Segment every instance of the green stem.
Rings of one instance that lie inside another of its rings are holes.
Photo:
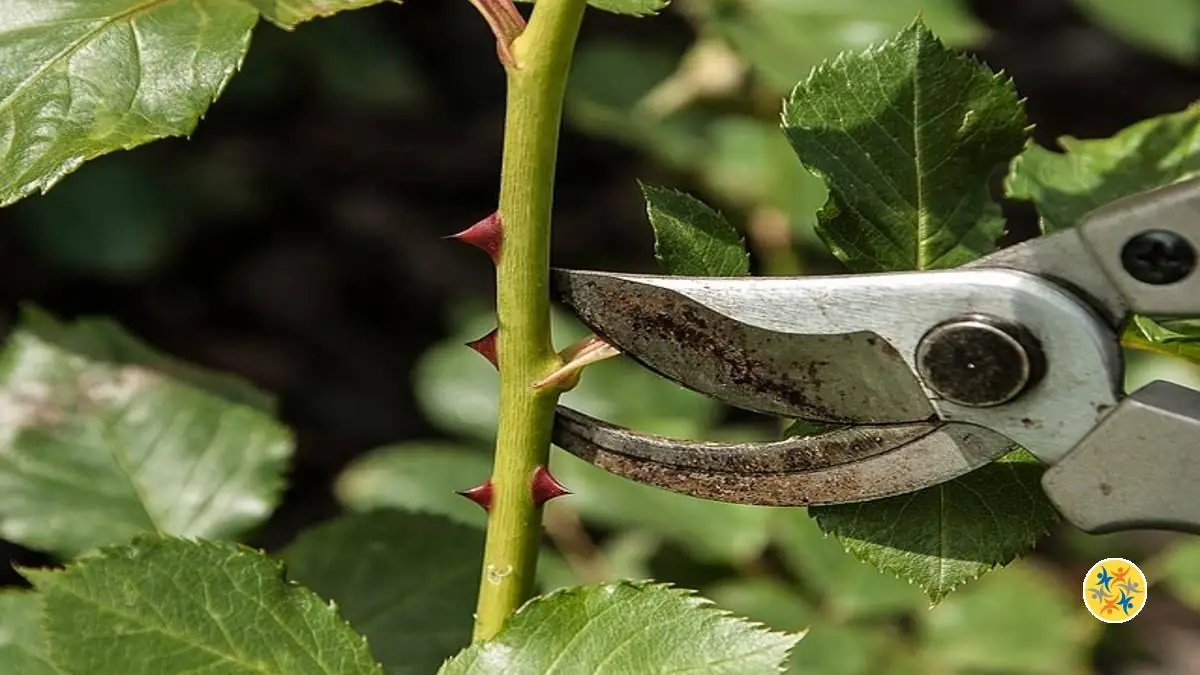
[[[503,230],[502,245],[497,271],[498,357],[500,372],[500,412],[492,480],[494,493],[489,519],[474,634],[476,641],[494,637],[508,617],[533,593],[541,531],[541,506],[533,502],[531,483],[536,468],[548,461],[554,410],[559,392],[553,387],[533,388],[533,384],[562,364],[553,348],[550,333],[549,276],[550,227],[556,160],[563,101],[572,55],[587,0],[538,0],[525,30],[511,45],[514,64],[508,67],[508,93],[499,210]]]

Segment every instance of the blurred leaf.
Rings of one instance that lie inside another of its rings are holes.
[[[235,538],[264,520],[278,501],[293,446],[290,432],[263,411],[188,385],[143,364],[154,360],[142,345],[115,330],[113,323],[78,324],[71,327],[52,323],[44,314],[15,330],[0,356],[0,535],[8,540],[66,557],[149,530],[194,537]],[[133,357],[127,361],[111,361],[102,357]]]
[[[171,256],[179,239],[187,234],[190,224],[187,213],[178,212],[176,197],[162,179],[134,155],[124,154],[105,156],[77,174],[45,199],[27,201],[17,205],[17,221],[25,238],[48,260],[85,273],[107,275],[127,279],[141,276],[155,270]]]
[[[494,639],[474,645],[462,652],[439,671],[443,675],[498,673],[552,675],[556,673],[646,672],[648,668],[659,671],[746,675],[778,673],[790,650],[802,636],[769,632],[751,623],[731,617],[708,602],[687,592],[658,584],[621,582],[612,584],[565,589],[534,600],[522,607]]]
[[[1184,538],[1178,540],[1159,554],[1153,562],[1146,566],[1147,575],[1153,577],[1147,581],[1156,588],[1162,587],[1194,610],[1200,611],[1200,540],[1193,538]]]
[[[344,516],[302,533],[282,554],[290,578],[328,600],[334,601],[341,615],[368,641],[374,655],[389,675],[422,675],[435,671],[441,663],[470,643],[483,544],[482,530],[458,525],[438,517],[389,511]]]
[[[1101,626],[1082,609],[1079,597],[1059,584],[1052,574],[1025,564],[1018,564],[1003,570],[948,598],[934,610],[924,615],[922,655],[934,664],[927,665],[928,672],[1009,673],[1016,675],[1055,675],[1086,672],[1090,667],[1088,651]]]
[[[827,199],[828,194],[823,182],[804,169],[796,160],[796,155],[778,125],[757,119],[731,115],[715,119],[710,128],[711,147],[705,155],[701,169],[705,180],[714,190],[746,207],[769,205],[778,209],[789,217],[792,230],[798,234],[810,236],[817,211]]]
[[[622,580],[650,580],[653,576],[649,570],[649,562],[661,545],[658,537],[647,532],[633,530],[617,532],[600,546],[599,555],[608,573],[603,580],[590,577],[573,567],[559,551],[543,548],[538,563],[538,587],[545,593],[586,583],[611,582]],[[571,508],[560,500],[551,502],[547,506],[547,515],[556,509]]]
[[[692,497],[641,484],[609,473],[565,452],[557,451],[551,455],[551,470],[572,492],[568,502],[586,521],[620,527],[643,529],[656,533],[682,547],[703,562],[734,563],[751,559],[758,555],[769,542],[770,508],[718,502]]]
[[[1126,326],[1120,341],[1124,346],[1160,354],[1179,357],[1195,363],[1200,363],[1200,322],[1189,320],[1158,322],[1142,316],[1134,316]]]
[[[264,555],[241,546],[146,535],[122,546],[107,548],[62,570],[23,570],[44,599],[44,624],[53,658],[66,672],[93,675],[158,675],[182,672],[341,675],[381,673],[362,638],[354,633],[336,611],[311,592],[284,580],[280,564]]]
[[[11,590],[0,590],[0,675],[58,675],[62,672],[48,658],[44,632],[41,626],[42,608],[41,598],[34,592]]]
[[[379,448],[355,460],[339,475],[334,488],[340,503],[359,512],[388,507],[445,516],[456,522],[483,528],[486,524],[486,514],[480,507],[456,493],[482,483],[489,477],[491,470],[491,457],[480,449],[467,448],[440,441],[403,443]]]
[[[1143,191],[1163,186],[1200,175],[1200,103],[1183,111],[1138,122],[1105,139],[1081,140],[1067,136],[1057,139],[1066,154],[1055,152],[1030,143],[1011,165],[1006,181],[1006,192],[1009,197],[1034,201],[1041,217],[1043,230],[1048,233],[1077,225],[1087,213],[1111,201]]]
[[[749,270],[748,256],[741,235],[720,214],[690,195],[673,190],[643,184],[641,188],[647,205],[647,214],[655,234],[655,254],[659,263],[668,274],[686,276],[745,276]]]
[[[1020,152],[1025,138],[1025,116],[1011,81],[967,56],[950,51],[920,22],[911,25],[889,42],[862,54],[848,54],[821,66],[793,91],[785,105],[783,126],[803,164],[825,179],[831,197],[818,215],[818,232],[832,250],[852,271],[867,272],[953,267],[992,250],[1004,227],[999,208],[989,197],[988,177],[995,168]]]
[[[789,91],[818,64],[845,51],[858,51],[888,38],[912,22],[919,13],[924,22],[952,45],[963,45],[977,42],[984,34],[984,27],[974,18],[961,0],[892,0],[888,2],[873,0],[715,0],[702,16],[704,26],[722,36],[741,53],[759,73],[767,85],[781,93]]]
[[[1141,0],[1137,3],[1126,0],[1076,0],[1073,4],[1093,20],[1116,35],[1138,46],[1172,58],[1186,66],[1194,66],[1200,58],[1200,4],[1193,0]]]
[[[257,9],[266,19],[286,29],[291,29],[304,22],[316,18],[330,16],[338,12],[362,8],[381,3],[385,0],[243,0]],[[389,0],[398,3],[402,0]]]
[[[316,71],[327,91],[324,97],[328,105],[348,108],[361,113],[392,114],[417,111],[431,95],[423,74],[406,45],[396,42],[386,22],[381,22],[376,12],[349,12],[308,26],[286,39],[299,41],[307,64]],[[259,56],[257,43],[255,57]]]
[[[904,613],[921,608],[927,601],[918,586],[884,573],[856,559],[844,550],[837,540],[823,533],[815,521],[798,508],[779,511],[773,523],[774,537],[784,561],[804,586],[821,595],[824,603],[837,617],[860,618]]]
[[[235,375],[209,370],[156,351],[150,346],[125,330],[111,318],[99,316],[81,317],[69,323],[59,321],[48,313],[33,306],[27,305],[22,308],[21,321],[23,328],[37,337],[88,359],[114,364],[144,366],[233,402],[249,406],[267,413],[275,413],[277,405],[273,396],[253,386]]]
[[[793,589],[777,580],[767,577],[755,578],[733,578],[707,588],[704,594],[721,608],[752,621],[760,622],[774,629],[792,632],[801,632],[807,629],[814,618],[814,609],[808,601]],[[809,647],[807,641],[801,651],[807,651]]]
[[[809,508],[822,530],[837,535],[851,555],[921,587],[935,604],[961,585],[1000,565],[1008,564],[1046,532],[1059,516],[1041,492],[1040,479],[1045,467],[1023,448],[955,480],[908,494],[865,503]]]
[[[654,15],[669,6],[670,0],[588,0],[588,4],[597,9],[612,13],[640,17]],[[535,0],[517,0],[521,2],[526,2],[533,4]]]
[[[898,664],[892,662],[887,651],[886,636],[879,630],[867,625],[843,625],[826,620],[816,622],[806,634],[803,642],[793,653],[787,673],[798,675],[875,675],[880,674],[901,675],[906,671],[898,670]]]
[[[651,44],[615,39],[593,39],[582,42],[573,58],[565,105],[565,113],[569,121],[586,132],[607,137],[640,150],[668,166],[680,169],[690,169],[703,160],[708,150],[708,143],[705,137],[708,117],[693,110],[677,111],[664,117],[640,105],[651,92],[674,72],[681,58],[680,53],[660,44]]]
[[[39,0],[0,4],[0,99],[0,206],[10,204],[37,190],[45,191],[85,161],[119,149],[127,149],[164,137],[190,135],[194,126],[242,62],[258,14],[241,0],[197,0],[193,3],[134,0]]]

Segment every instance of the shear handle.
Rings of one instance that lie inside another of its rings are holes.
[[[1151,316],[1200,317],[1200,179],[1193,179],[1113,201],[1091,212],[1079,228],[1080,236],[1132,312]]]
[[[1137,529],[1161,529],[1200,534],[1200,405],[1200,392],[1165,381],[1156,381],[1131,394],[1067,455],[1044,474],[1042,484],[1047,495],[1066,519],[1082,530],[1095,534]]]

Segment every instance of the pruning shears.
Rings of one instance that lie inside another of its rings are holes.
[[[1006,248],[959,268],[933,271],[802,277],[682,277],[555,269],[555,295],[599,337],[648,368],[691,389],[745,410],[823,423],[825,432],[771,442],[730,444],[665,438],[620,427],[559,406],[553,440],[563,449],[614,474],[676,492],[724,502],[784,506],[844,504],[897,496],[954,479],[1023,446],[1047,466],[1040,485],[1067,521],[1092,534],[1143,528],[1200,532],[1200,391],[1158,380],[1126,395],[1120,331],[1133,314],[1155,317],[1200,317],[1200,178],[1120,199],[1094,210],[1075,227]]]

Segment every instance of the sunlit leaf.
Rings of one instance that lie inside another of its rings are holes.
[[[621,582],[612,584],[564,589],[536,599],[521,608],[494,639],[471,646],[440,669],[440,675],[528,674],[682,672],[738,675],[777,674],[800,635],[773,632],[732,616],[688,592],[658,584]]]
[[[281,565],[260,553],[236,545],[144,535],[128,544],[104,549],[61,570],[24,570],[44,600],[44,624],[53,660],[66,672],[93,675],[158,675],[189,672],[268,675],[373,675],[381,673],[362,637],[354,633],[334,608],[306,589],[285,581]]]
[[[368,640],[373,653],[388,675],[424,675],[435,671],[442,662],[470,643],[483,543],[483,531],[455,524],[440,517],[391,511],[380,511],[343,517],[306,531],[282,553],[289,578],[336,604],[341,615]]]
[[[1110,138],[1082,140],[1067,136],[1057,139],[1064,152],[1056,152],[1031,143],[1012,164],[1006,180],[1006,192],[1012,198],[1031,200],[1036,204],[1044,231],[1049,232],[1077,225],[1087,213],[1111,201],[1143,191],[1160,187],[1200,175],[1200,103],[1179,112],[1145,120],[1125,128]]]
[[[859,504],[809,509],[823,530],[837,535],[850,554],[884,571],[919,585],[935,603],[963,584],[1015,559],[1048,531],[1059,516],[1041,492],[1040,479],[1045,467],[1025,450],[1019,450],[955,480],[909,494]]]
[[[725,219],[722,215],[694,197],[674,190],[647,185],[642,185],[649,221],[655,233],[655,253],[660,265],[670,274],[686,276],[745,276],[748,272],[748,257],[741,235]]]
[[[46,190],[85,161],[114,150],[127,149],[159,138],[189,135],[209,105],[218,96],[243,60],[258,13],[242,0],[199,0],[192,2],[153,0],[11,0],[0,4],[0,162],[0,205],[6,205],[38,190]]]
[[[846,54],[821,66],[793,90],[785,105],[783,126],[802,163],[825,180],[831,197],[818,216],[818,232],[831,249],[850,269],[859,272],[953,267],[992,250],[1004,227],[999,208],[990,197],[987,181],[993,171],[1021,151],[1025,138],[1025,116],[1012,83],[971,58],[949,50],[919,21],[891,40],[860,54]]]
[[[42,613],[42,602],[40,597],[32,592],[3,589],[0,593],[0,675],[59,675],[63,673],[50,661],[46,651],[46,639],[41,625]]]
[[[253,390],[196,369],[178,368],[105,320],[62,325],[43,314],[33,314],[28,322],[11,334],[0,359],[0,537],[66,557],[146,531],[213,538],[235,538],[263,521],[278,503],[293,445],[290,432],[264,410],[192,385],[193,378],[213,384],[213,389],[248,396]],[[172,370],[187,379],[174,379]]]

